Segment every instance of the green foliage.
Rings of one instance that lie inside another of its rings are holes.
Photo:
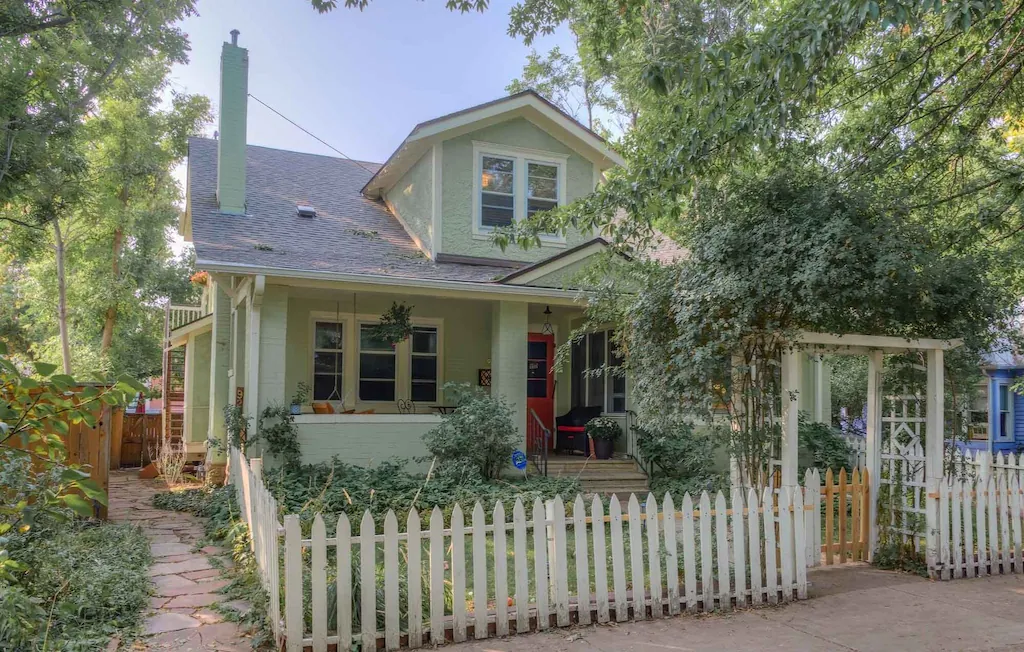
[[[614,419],[607,417],[598,417],[589,421],[585,426],[585,431],[586,435],[595,440],[600,440],[617,441],[622,435],[622,429],[618,422]]]
[[[637,447],[641,458],[648,466],[652,489],[658,496],[669,490],[677,499],[684,494],[698,495],[700,491],[717,489],[724,484],[720,473],[716,472],[714,466],[715,448],[713,439],[709,435],[697,433],[689,423],[681,422],[663,430],[634,426]]]
[[[412,334],[411,313],[413,306],[407,306],[403,303],[393,302],[392,306],[381,315],[379,322],[373,329],[374,338],[394,346],[408,339]]]
[[[801,414],[798,438],[801,451],[805,452],[810,465],[824,472],[827,468],[837,472],[842,468],[850,469],[851,448],[842,437],[840,431],[836,428],[826,424],[809,422],[805,415]]]
[[[873,564],[881,569],[899,571],[914,574],[925,578],[929,577],[926,561],[923,554],[916,549],[912,542],[908,541],[904,542],[897,538],[893,538],[880,543],[873,554]]]
[[[486,392],[465,384],[448,384],[443,387],[447,397],[454,401],[458,407],[449,414],[443,415],[441,424],[424,434],[423,439],[427,449],[442,467],[453,462],[466,462],[475,467],[483,478],[496,479],[510,463],[510,459],[519,437],[514,421],[514,412],[504,397],[493,397]]]
[[[242,406],[234,405],[227,405],[223,409],[225,428],[230,445],[244,452],[247,444],[242,441],[243,435],[248,429],[251,421],[246,417]],[[222,442],[218,439],[214,438],[208,440],[209,445],[218,448],[222,448]]]
[[[309,384],[303,381],[300,381],[297,386],[296,391],[292,398],[291,403],[293,405],[302,405],[308,401],[311,394],[311,388]]]
[[[149,586],[148,567],[150,563],[149,542],[136,525],[89,522],[74,524],[52,524],[24,535],[17,535],[9,541],[12,556],[27,570],[16,573],[12,580],[0,580],[0,649],[27,650],[75,650],[88,651],[103,649],[111,635],[131,636],[138,632],[142,614],[148,602]]]
[[[252,446],[256,441],[262,441],[265,445],[265,450],[286,467],[294,467],[299,465],[301,458],[301,452],[298,440],[298,430],[294,423],[294,419],[289,407],[280,405],[270,405],[261,412],[258,423],[258,435],[247,442],[247,448]]]

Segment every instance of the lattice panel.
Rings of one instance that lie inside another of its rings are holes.
[[[905,537],[923,536],[926,510],[925,453],[924,449],[925,425],[925,404],[922,397],[911,393],[887,398],[884,403],[885,410],[882,417],[881,486],[880,500],[888,513],[889,527]],[[879,519],[884,518],[884,512],[880,512]]]

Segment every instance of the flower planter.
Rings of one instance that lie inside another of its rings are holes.
[[[592,439],[593,448],[596,459],[601,460],[606,460],[611,459],[614,451],[614,440],[604,439]]]

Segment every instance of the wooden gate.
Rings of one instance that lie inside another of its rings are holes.
[[[121,438],[119,467],[124,468],[143,467],[151,462],[151,450],[161,439],[161,414],[143,414],[125,413],[123,419],[122,433]]]
[[[869,553],[868,544],[870,525],[870,483],[867,469],[855,469],[849,479],[845,469],[840,470],[837,479],[830,468],[826,473],[823,491],[824,526],[821,550],[826,566],[837,562],[841,564],[851,561],[867,561]]]

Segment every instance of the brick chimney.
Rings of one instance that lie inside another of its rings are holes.
[[[239,30],[231,30],[231,43],[225,42],[222,49],[221,70],[217,180],[217,197],[221,212],[231,214],[245,214],[247,110],[248,84],[248,51],[238,46]]]

